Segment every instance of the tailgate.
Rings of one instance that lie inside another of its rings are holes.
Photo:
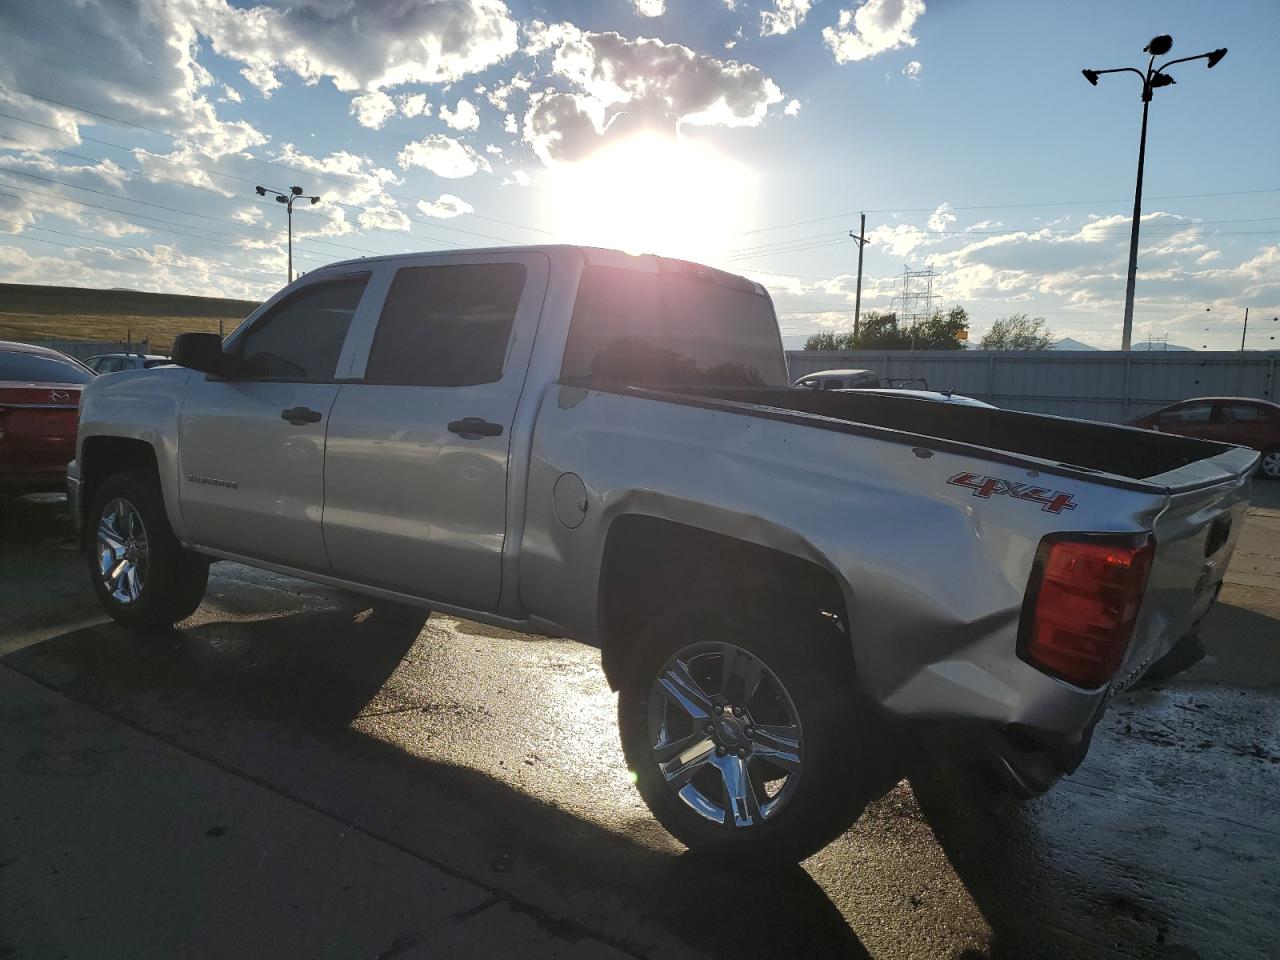
[[[1168,503],[1154,522],[1156,552],[1141,610],[1126,659],[1112,690],[1119,691],[1141,676],[1148,666],[1167,652],[1180,639],[1195,628],[1215,600],[1245,518],[1252,475],[1256,472],[1259,454],[1254,450],[1225,447],[1223,453],[1147,479],[1168,489]]]

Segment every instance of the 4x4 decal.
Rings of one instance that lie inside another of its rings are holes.
[[[948,484],[969,488],[973,491],[973,496],[988,499],[994,494],[1008,496],[1041,504],[1042,511],[1058,514],[1065,510],[1074,510],[1077,505],[1071,494],[1028,483],[1019,483],[1000,478],[961,472],[949,478]]]

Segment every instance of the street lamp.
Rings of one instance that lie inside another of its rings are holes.
[[[1145,72],[1132,67],[1101,70],[1083,69],[1082,74],[1091,85],[1096,86],[1101,75],[1131,71],[1141,79],[1143,109],[1135,197],[1131,233],[1122,339],[1122,350],[1130,351],[1131,343],[1138,245],[1145,152],[1149,105],[1155,89],[1175,84],[1175,79],[1164,71],[1176,64],[1205,59],[1207,68],[1213,68],[1226,54],[1228,49],[1222,48],[1199,55],[1167,61],[1158,67],[1153,66],[1155,58],[1168,53],[1174,44],[1170,35],[1160,35],[1152,39],[1143,50],[1151,56]]]
[[[293,186],[287,194],[259,185],[255,187],[258,196],[265,196],[269,193],[273,195],[278,203],[286,204],[288,224],[288,282],[292,282],[293,277],[292,264],[292,209],[295,200],[302,199],[309,200],[312,205],[319,201],[319,196],[304,196],[301,187]]]

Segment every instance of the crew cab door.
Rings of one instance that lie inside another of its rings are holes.
[[[511,431],[524,383],[547,282],[549,259],[538,253],[433,255],[381,264],[373,282],[386,296],[379,315],[363,318],[350,380],[340,387],[330,416],[324,474],[324,535],[335,574],[472,609],[495,608],[500,595],[502,551],[505,542]]]
[[[188,542],[311,571],[328,572],[329,566],[322,535],[323,461],[328,417],[339,389],[338,376],[351,365],[348,334],[368,284],[369,272],[323,277],[288,293],[227,342],[226,349],[237,357],[237,372],[227,379],[195,374],[182,408],[178,440],[181,477],[180,506]]]

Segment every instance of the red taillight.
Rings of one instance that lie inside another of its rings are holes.
[[[1155,547],[1151,537],[1097,537],[1053,535],[1041,541],[1032,571],[1020,627],[1019,655],[1035,667],[1076,686],[1089,689],[1099,688],[1112,679],[1122,663],[1146,586]]]

